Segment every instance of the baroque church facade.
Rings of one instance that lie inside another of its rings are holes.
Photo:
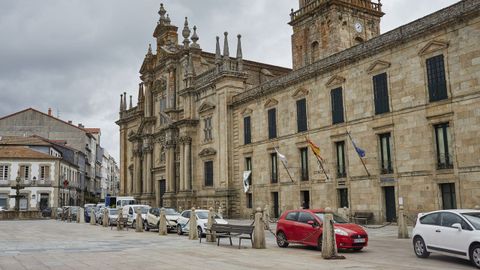
[[[436,209],[474,207],[480,200],[480,49],[480,1],[465,0],[384,34],[380,35],[380,20],[383,15],[381,3],[367,0],[299,0],[299,9],[291,12],[293,70],[285,68],[244,60],[240,34],[236,39],[236,55],[231,57],[228,34],[224,33],[222,49],[217,36],[215,54],[201,50],[195,26],[191,29],[186,18],[179,38],[178,27],[172,24],[162,4],[159,12],[160,18],[153,34],[156,41],[156,53],[150,46],[140,70],[141,74],[136,106],[126,93],[121,96],[119,121],[121,150],[121,194],[134,196],[138,201],[155,206],[213,208],[222,207],[228,217],[249,217],[256,207],[268,207],[273,217],[285,210],[303,207],[318,208],[331,207],[350,216],[358,212],[370,212],[376,222],[395,221],[399,207],[403,207],[408,215]],[[320,158],[316,157],[309,147],[308,139],[320,148]]]

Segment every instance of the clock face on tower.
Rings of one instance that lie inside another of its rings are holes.
[[[362,32],[363,28],[362,24],[360,22],[356,22],[354,25],[355,30],[359,33]]]

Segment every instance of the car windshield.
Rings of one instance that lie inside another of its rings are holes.
[[[333,217],[334,223],[342,224],[349,223],[346,219],[334,213],[333,212]],[[324,213],[322,212],[318,212],[314,214],[322,221],[324,220]]]
[[[179,215],[179,214],[178,211],[177,213],[175,209],[171,208],[166,208],[165,210],[165,214],[168,215]]]
[[[109,209],[110,216],[111,215],[117,215],[118,213],[118,209]]]
[[[208,219],[208,211],[202,211],[200,212],[196,212],[197,217],[200,219]],[[214,218],[216,219],[220,219],[222,218],[218,215],[216,213]]]
[[[480,212],[474,212],[470,213],[463,213],[462,216],[466,218],[475,228],[476,230],[480,230]]]

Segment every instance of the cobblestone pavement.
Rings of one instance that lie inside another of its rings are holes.
[[[223,239],[220,248],[214,244],[188,240],[188,237],[172,234],[160,237],[156,231],[137,233],[133,230],[125,231],[118,231],[88,224],[65,223],[52,220],[40,221],[0,221],[0,270],[33,269],[38,270],[49,269],[195,269],[336,269],[473,269],[468,261],[433,254],[429,259],[417,259],[413,253],[410,240],[396,240],[396,226],[390,226],[380,229],[369,229],[370,240],[367,248],[361,252],[347,252],[342,254],[346,256],[346,260],[323,260],[320,253],[312,248],[297,246],[286,248],[277,248],[273,235],[267,233],[267,250],[253,250],[247,240],[241,250],[235,246],[236,240],[233,247],[228,245],[228,240]],[[231,223],[245,224],[251,221],[235,220]]]

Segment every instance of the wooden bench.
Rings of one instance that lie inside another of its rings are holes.
[[[254,226],[248,225],[238,225],[224,224],[220,224],[214,223],[210,230],[206,228],[206,235],[215,235],[217,239],[217,246],[219,246],[221,238],[229,238],[230,242],[230,245],[233,245],[232,241],[232,237],[239,237],[239,244],[238,248],[240,249],[241,245],[241,239],[250,239],[253,247],[253,240],[252,236],[254,228]],[[202,238],[200,235],[200,244]]]
[[[365,225],[368,224],[368,221],[373,219],[373,215],[374,216],[372,212],[355,212],[353,218],[355,223],[358,223],[359,221],[363,221]]]
[[[122,219],[117,219],[116,223],[114,226],[113,223],[109,224],[112,231],[113,227],[117,227],[118,222],[119,223],[122,224],[122,228],[126,228],[128,232],[128,228],[127,224],[128,218],[120,218]]]

